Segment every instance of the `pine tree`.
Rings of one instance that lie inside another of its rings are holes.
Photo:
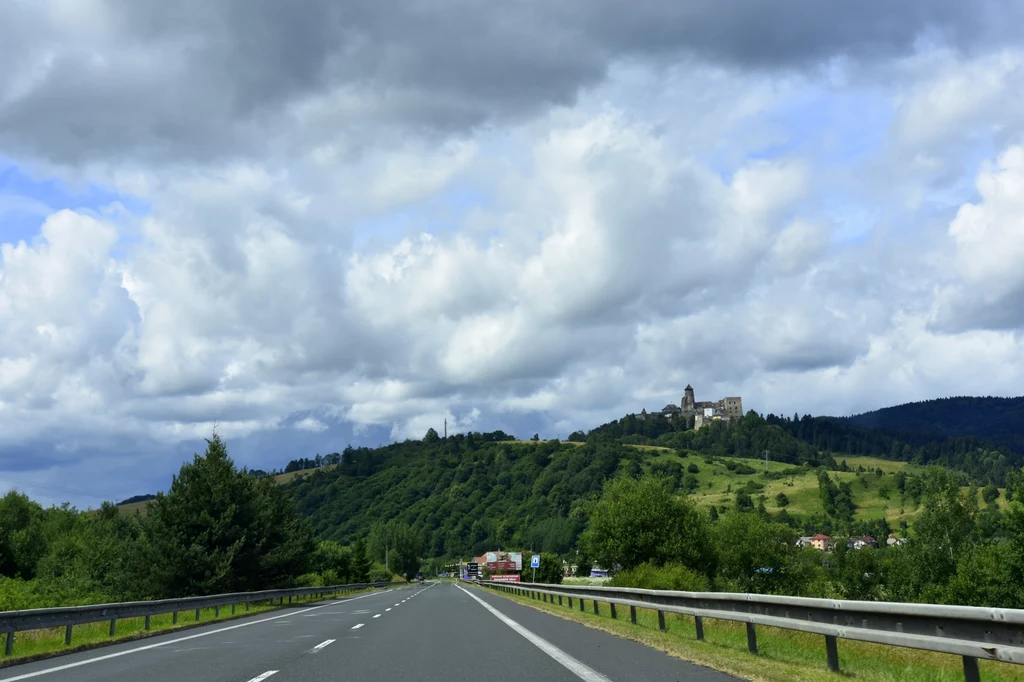
[[[370,562],[367,556],[367,549],[365,539],[361,537],[357,539],[352,548],[351,577],[352,581],[356,583],[364,583],[369,582],[370,570]]]
[[[151,592],[156,596],[173,597],[265,589],[287,585],[307,568],[315,548],[310,523],[298,515],[288,495],[269,478],[258,478],[236,468],[219,436],[215,432],[205,454],[182,466],[166,494],[161,493],[150,503],[145,525],[151,569]]]

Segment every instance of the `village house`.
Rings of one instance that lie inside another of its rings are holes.
[[[823,551],[830,549],[833,540],[827,535],[822,534],[818,534],[811,537],[810,540],[811,545],[816,549]]]

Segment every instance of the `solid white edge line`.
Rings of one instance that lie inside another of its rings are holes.
[[[343,602],[352,601],[372,596],[381,593],[370,593],[346,599],[334,600],[328,603],[308,608],[295,612],[286,613],[254,621],[250,621],[218,629],[142,646],[93,658],[7,678],[0,678],[0,682],[14,682],[74,668],[85,665],[156,648],[249,626],[276,620],[336,605]]]
[[[507,625],[540,649],[546,654],[585,682],[611,682],[607,677],[587,666],[581,662],[519,624],[476,595],[460,586],[456,586],[461,590],[480,604]]]
[[[333,639],[329,639],[314,647],[311,651],[317,651],[329,645],[335,641],[337,641]]]
[[[359,623],[351,628],[353,630],[355,630],[363,627],[364,625],[363,623]]]
[[[248,681],[250,682],[261,682],[265,680],[278,672],[277,670],[272,670],[263,673],[260,675]]]

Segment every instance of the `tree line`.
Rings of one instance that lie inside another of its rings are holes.
[[[307,585],[324,585],[390,580],[395,573],[416,573],[419,546],[404,527],[391,523],[393,560],[390,572],[383,564],[383,556],[367,543],[378,535],[366,533],[346,544],[315,537],[310,521],[298,512],[289,491],[268,479],[236,467],[219,435],[207,440],[206,452],[183,465],[166,492],[147,501],[146,514],[123,514],[110,502],[93,512],[82,512],[67,504],[45,508],[15,490],[0,498],[0,610],[119,601],[168,598]]]
[[[639,479],[623,476],[610,480],[592,510],[580,543],[581,565],[597,562],[603,567],[618,569],[612,584],[656,589],[715,590],[830,598],[938,603],[1016,608],[1024,606],[1024,469],[1010,474],[1010,508],[1000,511],[990,490],[983,508],[979,505],[977,487],[962,492],[958,475],[933,467],[923,479],[923,509],[917,517],[905,545],[888,547],[882,535],[878,549],[851,549],[845,536],[836,537],[831,552],[797,547],[795,528],[763,512],[731,510],[714,521],[687,496],[674,492],[670,479],[648,475]],[[823,481],[823,495],[836,495]]]

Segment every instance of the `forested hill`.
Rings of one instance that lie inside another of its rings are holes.
[[[493,440],[491,434],[459,434],[444,440],[431,431],[423,441],[408,441],[379,448],[346,448],[337,467],[320,469],[288,485],[302,513],[310,518],[318,535],[347,543],[367,531],[375,520],[397,519],[424,537],[424,556],[465,556],[482,547],[508,546],[531,547],[561,554],[573,547],[588,517],[588,506],[599,495],[606,480],[623,470],[633,477],[651,468],[651,459],[660,454],[611,439],[591,438],[584,444],[571,444],[546,441],[527,443]],[[752,413],[733,425],[715,424],[699,431],[682,432],[665,439],[664,446],[695,461],[706,456],[734,457],[757,456],[766,448],[773,449],[773,462],[835,468],[836,462]],[[673,474],[677,484],[686,487],[682,468],[677,465]]]
[[[826,463],[829,457],[861,455],[922,464],[935,464],[964,472],[982,484],[1004,485],[1007,473],[1024,465],[1024,398],[951,398],[898,406],[847,418],[808,415],[788,417],[770,414],[762,418],[752,411],[737,423],[727,425],[716,423],[697,431],[692,431],[692,420],[639,419],[631,415],[596,428],[587,433],[578,432],[569,437],[572,441],[596,440],[687,448],[723,455],[755,457],[769,449],[772,458],[790,462]]]
[[[952,397],[898,405],[836,420],[857,427],[900,433],[909,433],[945,437],[975,437],[1011,447],[1019,452],[1024,452],[1024,397],[1010,398],[980,397]]]
[[[1003,485],[1007,473],[1024,465],[1024,398],[980,398],[960,397],[906,404],[846,418],[798,416],[792,418],[768,415],[766,421],[784,429],[801,441],[835,455],[869,455],[922,464],[937,464],[965,472],[981,483]]]
[[[562,553],[574,545],[587,517],[583,507],[600,492],[606,480],[624,466],[640,471],[641,450],[616,444],[578,446],[545,441],[529,444],[484,441],[460,434],[444,440],[405,441],[376,449],[347,449],[340,465],[329,470],[320,469],[287,485],[301,513],[310,518],[318,536],[346,543],[366,534],[374,522],[387,518],[408,525],[423,541],[423,556],[469,557],[480,547],[532,546]]]

